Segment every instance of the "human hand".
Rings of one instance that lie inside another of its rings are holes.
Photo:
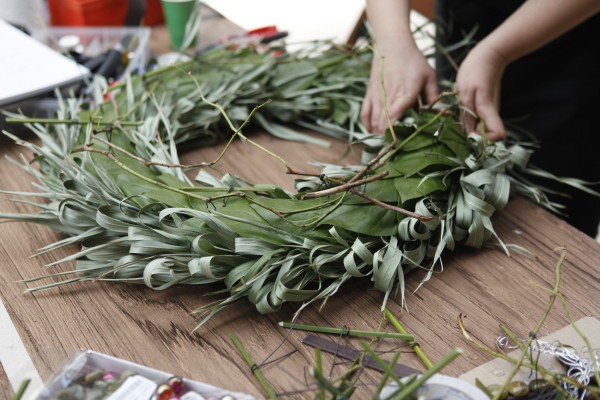
[[[404,48],[398,48],[384,58],[374,55],[369,83],[361,111],[361,119],[369,132],[382,133],[389,127],[388,118],[384,105],[384,92],[382,86],[382,78],[385,86],[385,96],[387,100],[387,110],[389,114],[389,119],[393,122],[403,115],[406,110],[416,102],[419,95],[423,90],[427,102],[434,102],[437,98],[439,92],[435,73],[419,50],[414,46],[408,46]]]
[[[493,141],[504,139],[506,135],[504,125],[499,115],[500,85],[501,79],[507,63],[503,57],[481,41],[468,55],[461,65],[457,74],[456,83],[461,102],[465,110],[461,118],[466,132],[480,132],[477,128],[478,123],[483,123],[488,138]]]

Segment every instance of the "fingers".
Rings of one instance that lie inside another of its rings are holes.
[[[416,101],[417,95],[406,94],[394,99],[388,107],[389,119],[392,123],[398,120]],[[378,127],[381,132],[384,132],[389,126],[389,122],[387,117],[384,112],[381,119],[380,119]]]
[[[476,112],[474,102],[474,93],[470,91],[465,91],[460,93],[460,99],[463,107],[461,111],[461,120],[463,124],[465,132],[470,133],[476,131],[476,121],[477,123]]]
[[[407,109],[411,107],[416,101],[416,95],[401,95],[390,103],[387,108],[387,112],[379,95],[368,90],[368,92],[363,103],[361,110],[361,119],[366,128],[369,132],[380,133],[384,133],[389,127],[390,122],[393,123],[401,117]]]
[[[373,127],[371,122],[371,118],[373,106],[372,101],[370,97],[367,93],[362,105],[361,110],[361,114],[360,114],[362,122],[368,132],[373,132]]]
[[[502,139],[506,138],[506,134],[503,123],[500,117],[496,106],[493,102],[489,101],[485,101],[476,104],[476,111],[482,122],[485,126],[486,132],[488,132],[488,138],[493,141]]]
[[[415,54],[408,54],[404,57],[393,56],[386,59],[386,70],[382,72],[381,64],[375,59],[372,64],[370,80],[361,110],[361,118],[368,132],[383,133],[405,113],[417,100],[419,93],[424,92],[427,101],[434,101],[438,95],[436,75],[420,52],[415,48]],[[385,83],[383,88],[381,82]]]
[[[437,81],[435,74],[429,74],[426,79],[426,81],[424,86],[424,90],[425,98],[428,104],[432,104],[438,100],[439,95],[439,91]]]
[[[491,96],[480,90],[465,90],[461,92],[461,101],[463,108],[461,115],[461,121],[463,122],[465,131],[468,133],[474,132],[479,134],[478,123],[482,123],[489,139],[493,141],[505,139],[506,135],[504,125],[499,115],[497,103],[492,100]]]

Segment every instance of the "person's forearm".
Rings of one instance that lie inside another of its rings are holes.
[[[507,64],[520,58],[536,50],[545,45],[600,11],[600,0],[528,0],[518,9],[480,44],[497,53]]]
[[[410,27],[409,16],[411,7],[410,0],[367,0],[367,17],[370,23],[373,33],[376,48],[379,53],[384,56],[391,54],[397,53],[407,46],[415,46]]]

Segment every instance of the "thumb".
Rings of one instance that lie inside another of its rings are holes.
[[[425,82],[424,89],[425,98],[428,104],[433,104],[438,99],[439,95],[439,91],[435,74],[432,73],[428,75]]]
[[[504,125],[500,117],[496,107],[492,102],[487,102],[487,101],[477,105],[477,109],[476,111],[481,120],[485,125],[486,131],[489,132],[488,135],[489,139],[493,141],[502,139],[506,138],[506,134],[505,130]]]

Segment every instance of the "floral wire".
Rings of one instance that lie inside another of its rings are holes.
[[[230,198],[229,197],[225,197],[224,199],[223,197],[223,207],[226,207],[228,203]],[[234,189],[233,185],[230,185],[228,190],[227,193],[230,194],[234,191]]]
[[[210,212],[209,204],[211,206],[212,206],[214,211],[218,210],[217,209],[217,208],[213,202],[212,198],[208,198],[207,200],[206,198],[206,207],[209,212]]]
[[[268,361],[283,345],[287,340],[289,336],[293,330],[293,326],[297,323],[295,318],[292,322],[292,327],[290,327],[280,342],[273,351],[266,356],[259,364],[261,366],[268,364],[271,361]]]
[[[338,356],[339,349],[341,341],[344,337],[345,336],[347,336],[347,332],[341,331],[336,341],[336,345],[330,370],[328,376],[329,379],[331,379],[336,360]],[[345,324],[344,327],[347,331],[349,329],[348,328]]]

